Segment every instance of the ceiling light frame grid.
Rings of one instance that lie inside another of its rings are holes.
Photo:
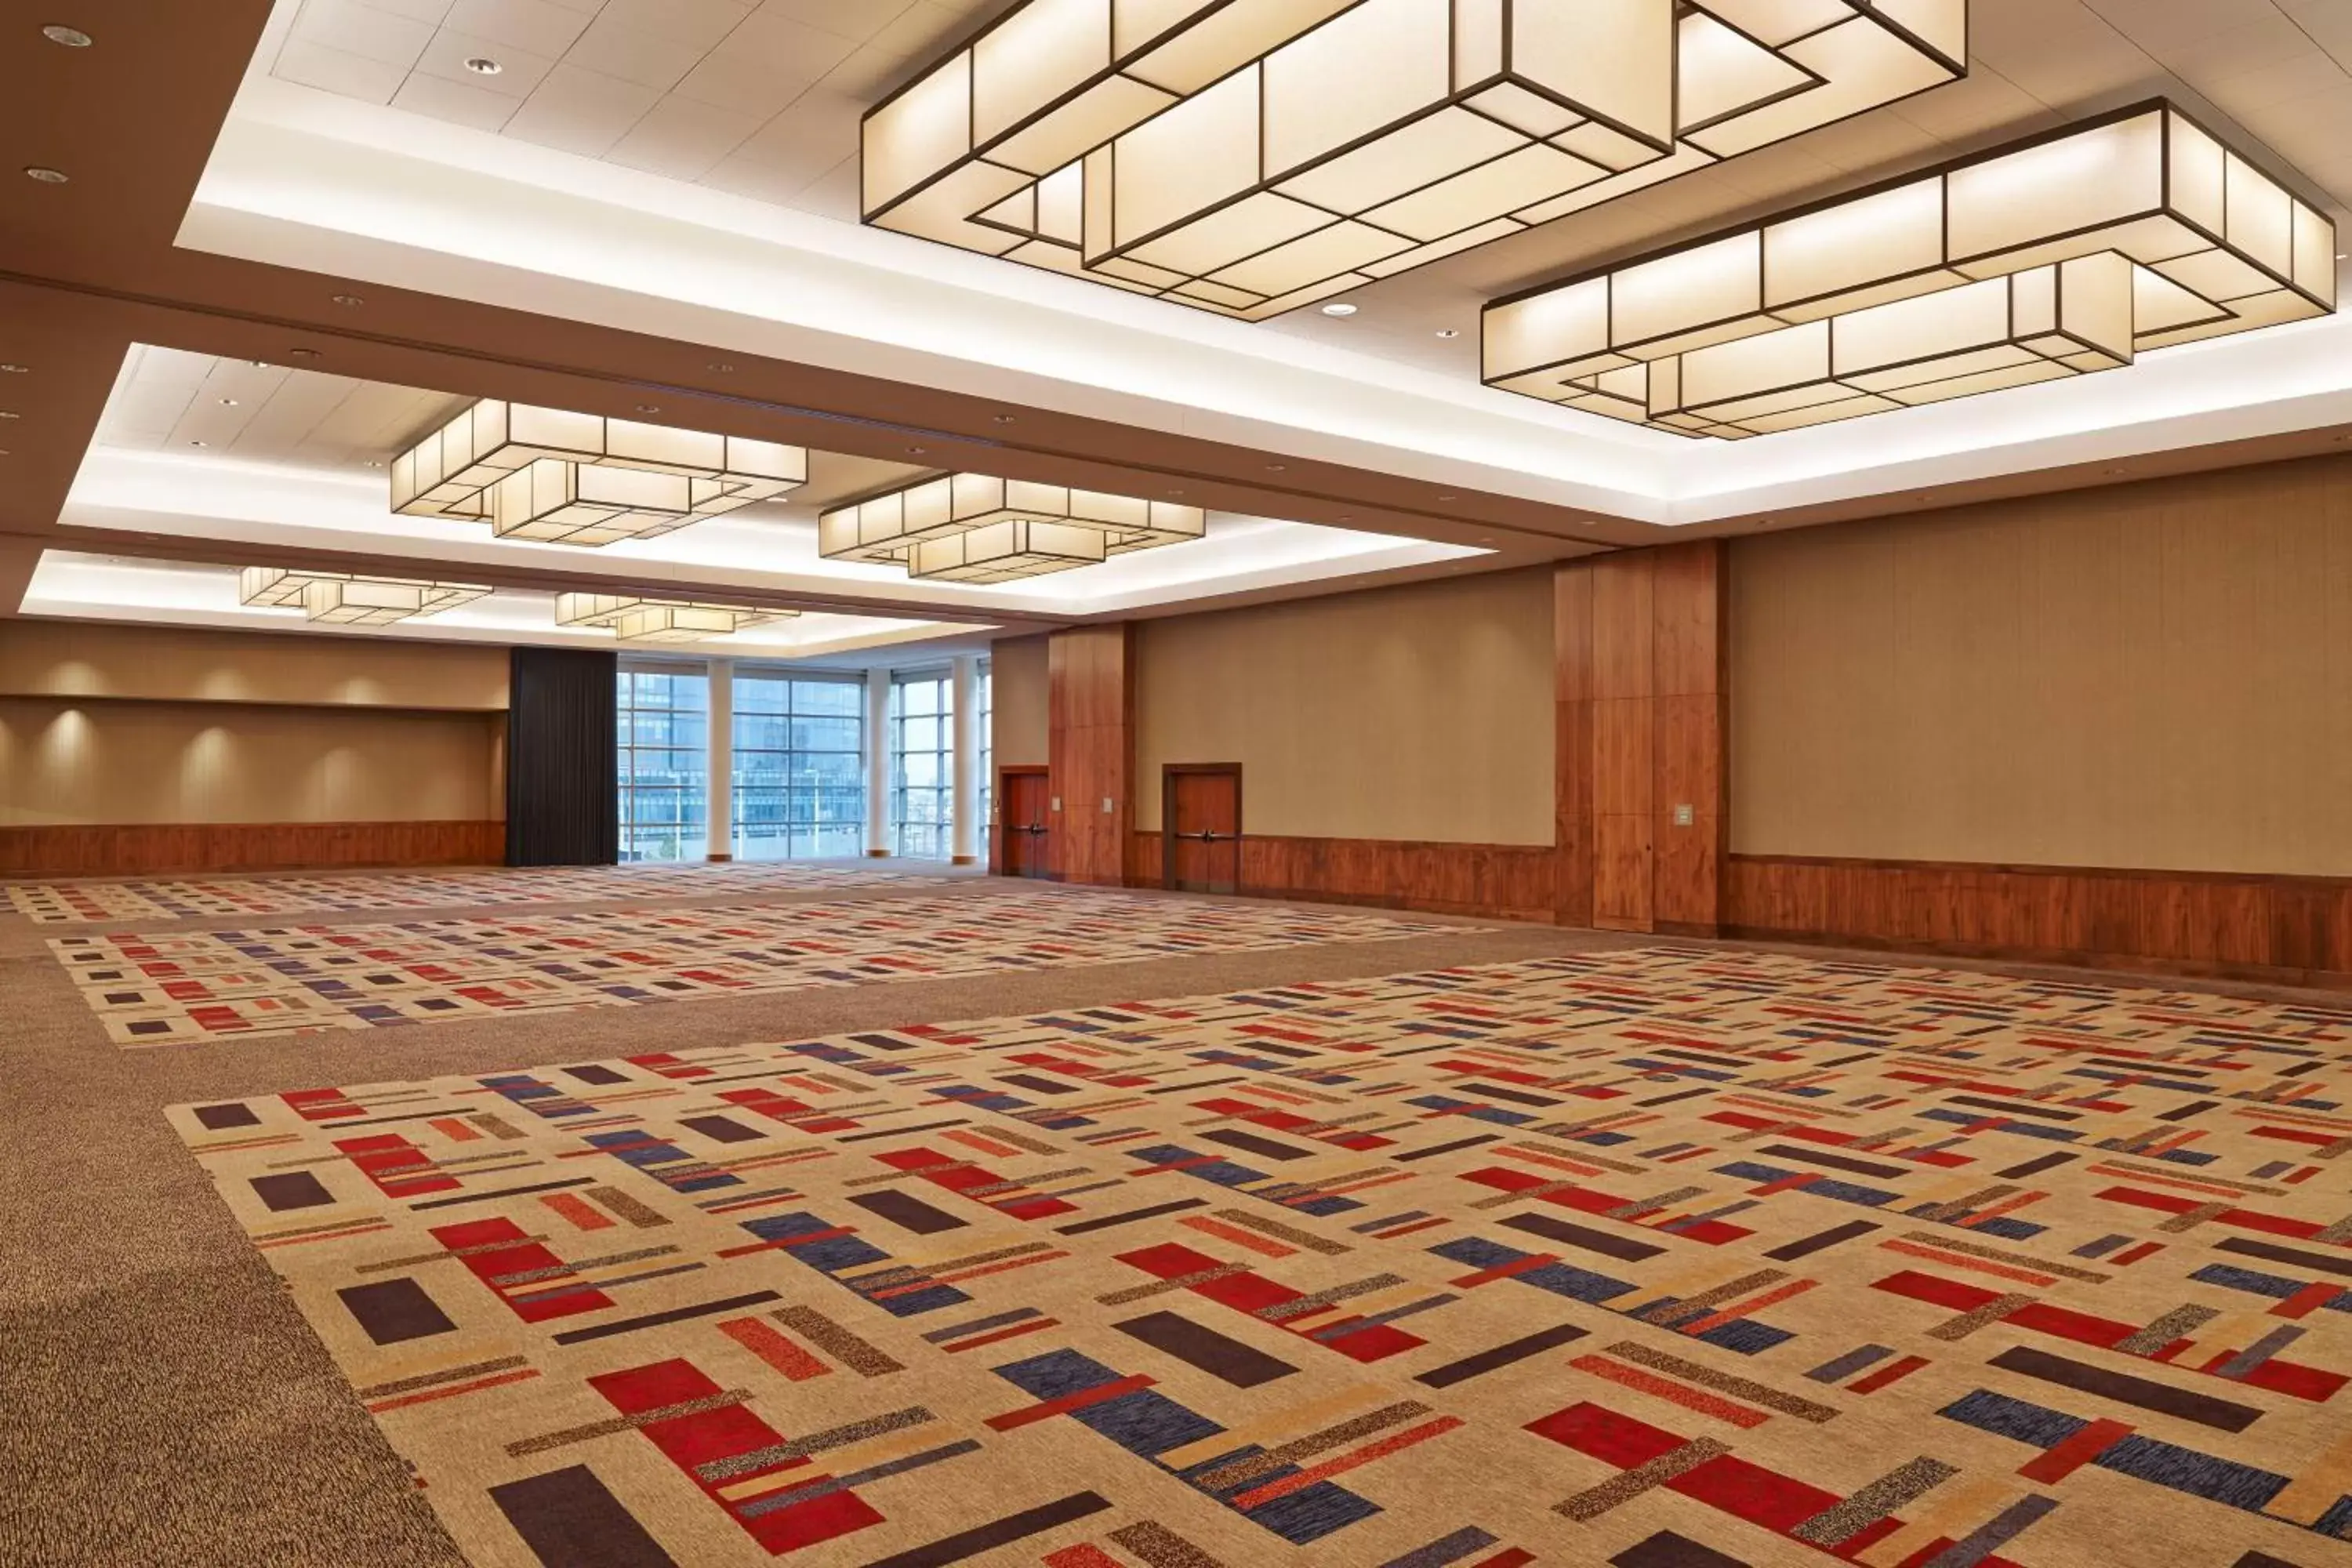
[[[1245,320],[1263,320],[1965,77],[1969,0],[1626,0],[1604,11],[1487,0],[1178,0],[1181,16],[1150,0],[1025,0],[868,110],[861,123],[864,222]],[[1226,136],[1250,136],[1250,171],[1191,196],[1135,234],[1121,231],[1121,148],[1138,182],[1192,183],[1219,137],[1194,133],[1194,120]],[[1174,253],[1249,206],[1297,229],[1188,263]],[[1332,99],[1369,124],[1325,141],[1276,98]],[[1361,87],[1435,70],[1401,97]],[[1275,164],[1276,138],[1304,139],[1304,150]],[[1470,206],[1440,222],[1447,191]],[[1316,63],[1354,44],[1360,58]]]
[[[381,626],[437,615],[490,595],[488,586],[271,567],[244,567],[239,572],[239,601],[247,607],[301,608],[310,621],[320,624]]]
[[[492,399],[476,402],[395,456],[390,466],[391,508],[397,514],[488,522],[498,537],[593,548],[628,539],[652,538],[788,493],[808,480],[808,456],[805,447]]]
[[[2130,365],[2138,353],[2329,314],[2336,308],[2335,224],[2283,179],[2170,101],[2158,98],[1492,301],[1482,313],[1482,380],[1490,386],[1683,435],[1736,439]],[[1776,271],[1814,278],[1811,289],[1780,284]],[[1868,271],[1872,250],[1904,259]],[[2040,228],[2016,212],[2051,216]],[[1995,199],[2007,183],[2011,209]]]
[[[558,626],[603,628],[613,631],[620,642],[634,644],[690,643],[731,636],[751,627],[798,616],[795,610],[567,591],[556,595],[555,619]]]
[[[1199,507],[973,473],[956,473],[900,486],[825,510],[819,517],[819,554],[823,558],[907,566],[911,575],[927,580],[993,583],[1097,563],[1122,553],[1200,540],[1207,535],[1206,510]]]

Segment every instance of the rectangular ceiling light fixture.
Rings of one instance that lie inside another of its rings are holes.
[[[689,643],[730,636],[748,627],[794,616],[800,612],[583,593],[559,593],[556,599],[556,619],[558,626],[598,627],[612,630],[621,641],[641,643]]]
[[[1966,76],[1968,0],[1027,0],[866,114],[862,127],[863,216],[866,223],[1248,320],[1264,320]]]
[[[1740,438],[2129,365],[2137,353],[2326,315],[2335,310],[2336,245],[2334,223],[2169,103],[2158,100],[1643,258],[1496,301],[1484,312],[1484,380],[1505,390],[1695,437]]]
[[[650,538],[783,494],[807,481],[807,451],[803,447],[493,400],[476,403],[391,461],[392,509],[395,513],[488,522],[499,537],[594,547],[630,538]]]
[[[824,558],[906,564],[917,579],[993,583],[1102,563],[1114,554],[1202,539],[1207,531],[1204,509],[977,474],[953,473],[823,512],[819,521],[819,554]]]
[[[303,609],[310,620],[322,624],[379,626],[435,615],[489,595],[488,587],[400,579],[377,578],[276,568],[247,567],[240,571],[240,602],[249,606]]]

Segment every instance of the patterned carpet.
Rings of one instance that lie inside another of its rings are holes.
[[[447,919],[386,925],[316,926],[161,933],[89,933],[52,939],[48,944],[116,1043],[144,1047],[315,1029],[367,1029],[553,1008],[639,1005],[823,986],[919,980],[1325,943],[1401,939],[1452,928],[1364,915],[1181,901],[1112,893],[1057,889],[869,901],[566,913],[512,920]]]
[[[9,883],[6,888],[10,907],[37,924],[65,924],[515,904],[584,902],[608,899],[641,899],[830,889],[906,881],[922,873],[810,863],[580,868],[543,868],[160,880],[31,882]]]
[[[2352,1200],[2344,1191],[2352,1012],[1760,955],[1646,950],[772,1045],[174,1108],[169,1115],[475,1563],[524,1568],[1042,1563],[1050,1568],[1588,1564],[1686,1568],[1843,1560],[1892,1568],[2342,1564],[2352,1531]]]

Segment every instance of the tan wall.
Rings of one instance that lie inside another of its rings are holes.
[[[1137,822],[1146,831],[1160,828],[1161,764],[1235,761],[1244,764],[1244,830],[1256,835],[1501,844],[1552,843],[1554,697],[1551,577],[1546,567],[1140,623],[1139,637]]]
[[[1747,540],[1733,546],[1732,848],[1740,853],[2352,876],[2352,458],[2329,458]]]
[[[426,644],[360,637],[310,637],[94,624],[0,620],[0,695],[135,698],[183,700],[490,710],[506,709],[509,654],[503,647]]]
[[[994,765],[1045,765],[1049,761],[1048,667],[1048,637],[1041,636],[997,640],[991,648],[992,755]]]
[[[503,719],[477,714],[343,711],[333,709],[0,698],[0,826],[491,820],[503,816],[495,747]]]

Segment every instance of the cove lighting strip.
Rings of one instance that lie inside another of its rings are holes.
[[[749,627],[794,616],[800,612],[582,593],[559,593],[555,603],[558,626],[601,627],[614,631],[620,641],[640,643],[687,643],[730,636]]]
[[[1968,0],[1027,0],[866,114],[862,126],[863,216],[866,223],[1248,320],[1263,320],[1964,77],[1968,57]]]
[[[634,538],[650,538],[783,494],[807,481],[808,459],[805,448],[495,400],[476,403],[391,461],[391,506],[395,513],[488,522],[499,537],[593,547]]]
[[[1794,213],[1489,304],[1483,318],[1484,381],[1498,388],[1693,437],[1746,437],[2129,365],[2141,352],[2321,316],[2335,310],[2336,242],[2334,223],[2171,104],[2158,100]]]
[[[819,521],[819,552],[824,558],[905,564],[916,579],[991,584],[1099,563],[1114,555],[1204,538],[1207,514],[1203,509],[976,474],[954,473],[822,512]]]
[[[310,621],[324,624],[381,626],[437,614],[489,595],[488,587],[401,579],[379,578],[275,568],[247,567],[240,570],[240,602],[247,606],[303,609]]]

